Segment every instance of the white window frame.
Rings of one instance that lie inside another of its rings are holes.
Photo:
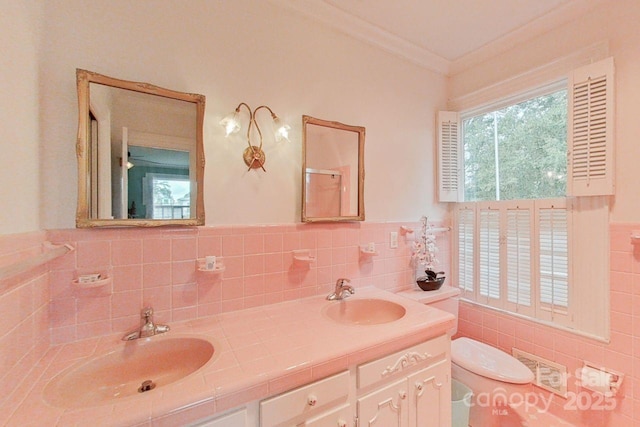
[[[497,102],[463,112],[439,112],[438,117],[438,173],[440,202],[455,202],[454,211],[452,277],[462,290],[462,297],[471,302],[604,341],[609,340],[609,239],[608,230],[609,196],[614,193],[613,60],[608,58],[572,71],[566,79],[502,99]],[[477,202],[461,202],[463,195],[463,154],[460,126],[462,118],[478,115],[558,90],[560,85],[566,85],[568,92],[567,138],[568,152],[567,198],[518,201]],[[567,256],[568,308],[541,303],[541,252],[539,235],[540,213],[552,206],[566,210],[567,232]],[[529,263],[531,281],[530,286],[532,307],[507,301],[509,271],[515,261],[508,262],[508,237],[506,221],[507,211],[515,206],[528,206],[532,213],[531,238]],[[480,213],[484,209],[495,209],[501,218],[492,239],[497,244],[493,253],[492,271],[480,273],[481,255],[476,249],[481,243]],[[500,292],[501,298],[495,299],[480,291],[480,285],[487,286],[487,282]],[[453,152],[459,153],[456,161],[442,156]],[[480,275],[487,273],[490,282],[483,281]],[[465,261],[465,269],[459,269],[460,260]],[[462,183],[458,188],[450,186],[452,182]],[[454,150],[446,144],[457,144]],[[461,239],[465,229],[470,231]],[[457,131],[452,129],[457,122]],[[457,140],[450,135],[460,136]]]

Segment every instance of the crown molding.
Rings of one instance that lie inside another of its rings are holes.
[[[491,42],[451,62],[449,72],[449,76],[453,76],[512,49],[516,46],[523,44],[550,31],[578,18],[587,13],[599,5],[605,2],[605,0],[574,0],[559,7],[545,14]]]
[[[440,56],[426,49],[420,47],[376,26],[343,11],[323,1],[305,0],[270,0],[271,3],[296,12],[323,24],[327,25],[347,35],[409,61],[422,67],[443,75],[449,75],[451,62]]]
[[[484,109],[487,104],[496,109],[523,101],[531,97],[529,93],[533,87],[536,94],[545,90],[540,87],[549,87],[551,92],[557,90],[557,86],[560,79],[565,79],[563,84],[566,88],[566,77],[571,70],[604,59],[610,55],[609,40],[602,40],[537,67],[467,94],[450,99],[447,107],[453,111],[465,111],[473,115]],[[501,103],[495,103],[495,99],[502,99]]]
[[[425,68],[445,76],[453,76],[484,62],[530,40],[582,16],[608,0],[574,0],[535,19],[529,23],[453,61],[448,60],[432,52],[352,15],[325,1],[311,0],[268,0],[273,4],[300,14],[315,21],[328,26],[340,32]]]

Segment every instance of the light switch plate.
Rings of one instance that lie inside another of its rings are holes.
[[[393,249],[398,248],[398,232],[390,232],[390,248]]]

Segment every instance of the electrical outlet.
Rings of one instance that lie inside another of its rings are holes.
[[[398,232],[390,232],[390,248],[393,249],[398,248]]]

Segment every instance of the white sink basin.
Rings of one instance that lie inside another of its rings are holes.
[[[193,373],[206,364],[213,356],[215,351],[213,343],[198,337],[156,337],[149,339],[141,339],[123,344],[121,348],[73,366],[52,379],[44,389],[44,399],[52,405],[67,408],[77,408],[111,403],[116,399],[134,396],[177,381]]]
[[[389,323],[397,320],[403,317],[406,313],[406,309],[400,304],[394,302],[381,299],[356,299],[348,300],[333,301],[328,303],[323,309],[323,314],[329,318],[339,323],[357,325],[371,325]]]

